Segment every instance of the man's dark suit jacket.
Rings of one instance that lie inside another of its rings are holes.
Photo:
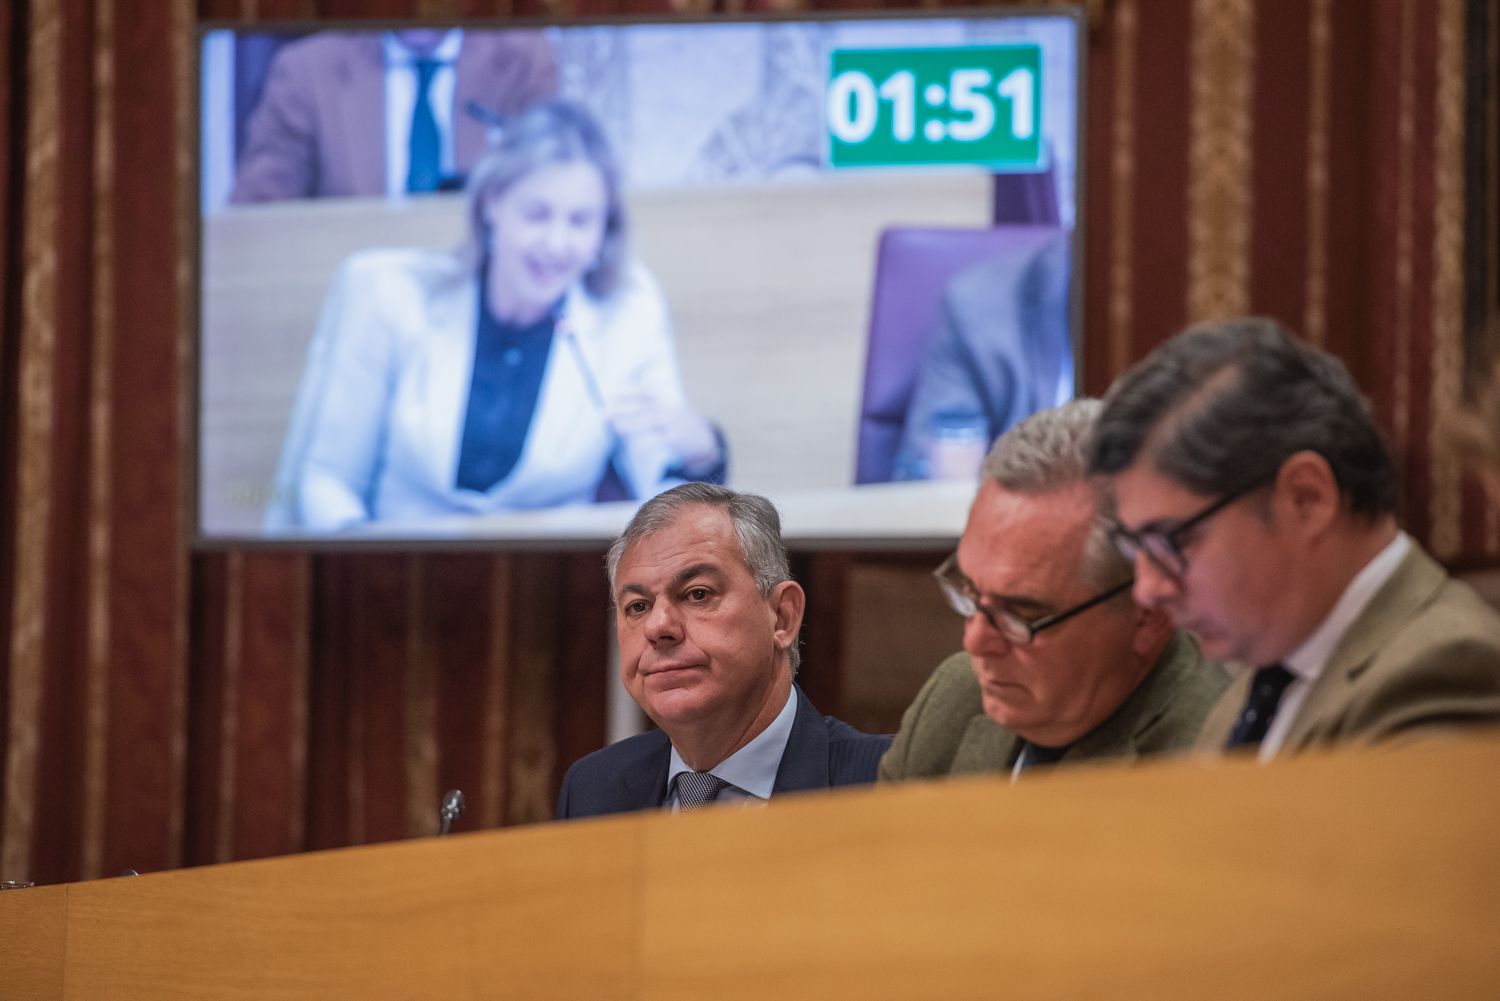
[[[626,739],[582,758],[569,769],[563,781],[556,812],[558,820],[658,808],[666,804],[670,743],[665,734],[658,730]],[[773,788],[773,795],[874,782],[880,760],[892,738],[866,734],[834,718],[821,715],[799,688],[792,686],[798,707]]]

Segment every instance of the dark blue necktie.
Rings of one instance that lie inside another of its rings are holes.
[[[1021,768],[1023,772],[1033,769],[1049,767],[1059,761],[1068,752],[1069,746],[1053,747],[1042,745],[1029,741],[1023,746]]]
[[[406,187],[408,192],[428,192],[436,190],[441,179],[441,140],[436,120],[432,111],[430,99],[431,83],[436,72],[443,65],[439,60],[417,58],[414,62],[418,76],[409,140],[409,167]]]
[[[1258,670],[1253,678],[1248,697],[1226,744],[1226,749],[1257,747],[1265,736],[1285,690],[1295,676],[1279,663]]]

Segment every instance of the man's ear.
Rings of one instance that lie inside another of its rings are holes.
[[[798,583],[788,580],[774,586],[768,598],[768,602],[774,614],[774,637],[778,650],[789,650],[796,641],[804,615],[806,598],[805,593]]]
[[[1277,516],[1288,515],[1294,528],[1306,537],[1318,537],[1336,520],[1342,508],[1343,498],[1336,478],[1327,460],[1316,452],[1304,449],[1288,457],[1282,464],[1275,482]]]

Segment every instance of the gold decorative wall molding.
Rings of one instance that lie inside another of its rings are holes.
[[[1396,28],[1399,34],[1399,52],[1397,66],[1397,121],[1394,304],[1392,394],[1392,427],[1393,445],[1398,455],[1407,454],[1411,438],[1410,423],[1410,360],[1412,340],[1412,299],[1414,276],[1414,173],[1416,88],[1415,83],[1415,21],[1413,3],[1407,0],[1401,5]]]
[[[1312,0],[1309,22],[1308,148],[1306,172],[1307,198],[1307,255],[1304,314],[1301,334],[1313,344],[1323,346],[1326,340],[1328,281],[1328,251],[1330,72],[1332,39],[1331,0]]]
[[[1255,8],[1251,0],[1191,0],[1190,83],[1187,312],[1190,323],[1244,314],[1249,303],[1252,110]]]
[[[1463,0],[1439,0],[1437,7],[1437,55],[1434,106],[1435,193],[1433,226],[1432,361],[1428,433],[1431,468],[1430,546],[1439,559],[1450,559],[1460,553],[1462,508],[1461,475],[1457,457],[1440,441],[1449,413],[1461,403],[1463,389],[1464,267],[1464,203],[1465,13]]]
[[[1112,381],[1128,368],[1132,360],[1133,294],[1133,200],[1135,187],[1135,115],[1136,59],[1139,29],[1137,0],[1119,0],[1114,9],[1112,54],[1114,61],[1111,157],[1111,235],[1109,265],[1109,374]]]
[[[85,880],[103,875],[107,782],[111,631],[110,622],[112,458],[112,411],[115,397],[113,379],[115,314],[114,247],[114,0],[97,0],[95,11],[93,102],[96,114],[94,121],[93,191],[94,205],[91,258],[94,280],[93,346],[89,382],[89,479],[85,689],[85,735],[81,837],[81,873]]]

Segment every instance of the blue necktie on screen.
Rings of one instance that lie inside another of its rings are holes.
[[[414,63],[417,73],[417,86],[409,139],[409,167],[406,187],[408,192],[429,192],[437,189],[441,178],[441,139],[437,123],[431,107],[430,94],[432,81],[442,62],[430,59],[417,59]]]

